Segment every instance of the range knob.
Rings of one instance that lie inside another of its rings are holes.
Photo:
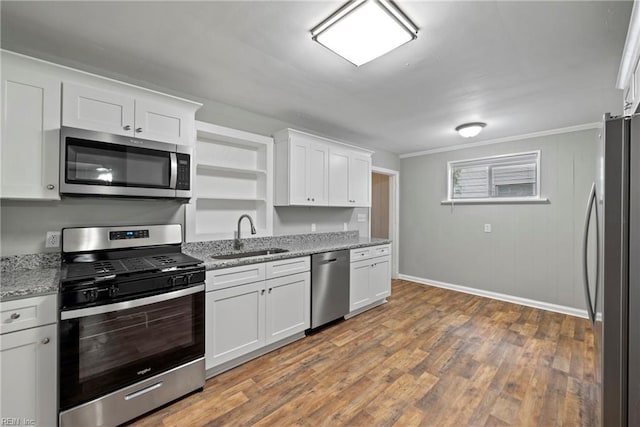
[[[92,302],[96,301],[98,296],[98,292],[97,289],[93,288],[83,291],[84,298],[85,297],[86,302]]]
[[[118,295],[119,289],[120,288],[116,285],[112,285],[109,289],[109,297],[114,298]]]

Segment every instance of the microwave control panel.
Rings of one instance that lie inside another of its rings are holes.
[[[177,153],[177,173],[176,190],[190,190],[190,156],[187,154]]]

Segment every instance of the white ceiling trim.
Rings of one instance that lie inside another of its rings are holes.
[[[401,159],[458,150],[479,147],[501,143],[516,141],[533,138],[553,135],[574,132],[591,129],[595,129],[600,127],[602,123],[600,122],[594,122],[585,124],[536,132],[489,140],[483,141],[476,143],[470,143],[460,144],[448,147],[443,147],[416,152],[402,154],[398,155]]]

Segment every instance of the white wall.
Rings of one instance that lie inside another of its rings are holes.
[[[400,202],[400,273],[411,276],[580,309],[584,308],[580,255],[585,206],[591,184],[595,178],[597,130],[588,130],[402,159]],[[541,195],[550,199],[550,204],[522,204],[444,205],[440,202],[446,198],[447,161],[527,151],[541,149]],[[483,224],[492,224],[492,233],[483,233]]]

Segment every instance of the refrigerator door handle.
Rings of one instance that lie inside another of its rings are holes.
[[[597,204],[596,195],[596,184],[593,183],[588,200],[585,217],[585,221],[583,235],[583,282],[587,307],[588,315],[592,325],[595,323],[595,305],[592,301],[589,284],[588,265],[588,250],[589,230],[589,226],[593,209],[594,202]],[[596,287],[597,285],[597,277],[599,273],[599,261],[596,264]],[[596,244],[599,250],[599,235],[596,240]],[[594,295],[597,297],[597,287]],[[596,223],[597,219],[597,206],[596,207]]]

